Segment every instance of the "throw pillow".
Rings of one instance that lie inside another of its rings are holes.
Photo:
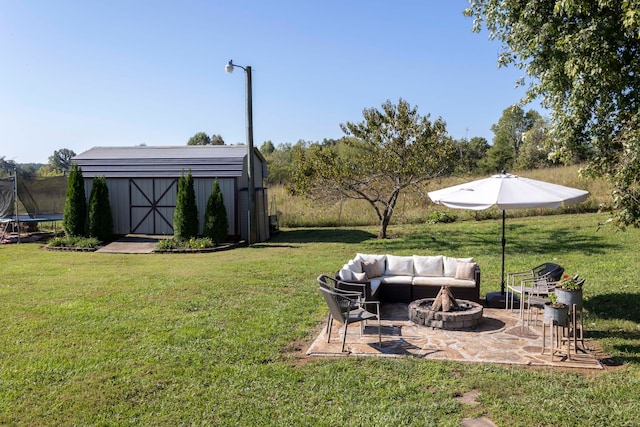
[[[476,266],[476,262],[458,262],[455,275],[455,279],[474,280],[474,274]]]
[[[367,277],[366,273],[362,272],[364,273],[352,273],[355,280],[358,281],[367,281]]]
[[[457,266],[459,262],[474,262],[473,258],[457,258],[443,256],[444,272],[444,277],[455,277]]]
[[[363,262],[369,262],[367,263],[375,262],[382,273],[380,275],[385,271],[386,257],[385,255],[373,254],[365,254],[357,253],[355,259],[356,261]]]
[[[373,279],[371,278],[379,277],[383,275],[383,271],[379,268],[378,263],[374,262],[362,262],[362,269],[368,279]]]

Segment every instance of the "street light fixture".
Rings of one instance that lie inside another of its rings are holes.
[[[256,203],[254,173],[254,155],[253,130],[252,107],[252,81],[251,66],[242,66],[235,64],[230,59],[225,66],[226,73],[232,73],[235,67],[240,68],[245,71],[246,77],[246,116],[248,153],[247,158],[247,174],[248,196],[248,244],[258,241],[256,230],[257,228]]]

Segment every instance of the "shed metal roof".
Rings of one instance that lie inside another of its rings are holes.
[[[115,147],[95,147],[76,156],[71,160],[82,168],[83,176],[88,177],[103,175],[107,177],[178,177],[189,169],[194,177],[237,177],[242,176],[244,160],[247,154],[247,147],[242,145],[220,146],[163,146]],[[258,158],[263,161],[262,156],[254,149]]]

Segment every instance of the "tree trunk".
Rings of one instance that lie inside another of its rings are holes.
[[[378,237],[380,239],[387,239],[387,228],[389,224],[394,211],[398,196],[400,193],[400,188],[395,188],[391,194],[390,198],[388,202],[385,206],[385,208],[381,215],[379,213],[379,218],[381,219],[381,223],[379,232]]]
[[[387,228],[389,224],[391,218],[390,215],[385,214],[382,219],[379,231],[378,238],[379,239],[386,239],[387,237]]]

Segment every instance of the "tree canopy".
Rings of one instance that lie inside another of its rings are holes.
[[[64,148],[59,150],[54,151],[53,155],[48,158],[48,164],[52,169],[57,170],[61,172],[66,172],[70,170],[71,166],[71,159],[77,154],[72,150]]]
[[[306,150],[301,144],[294,147],[293,190],[313,195],[319,198],[342,197],[366,200],[375,211],[380,223],[378,238],[387,238],[387,228],[391,220],[398,197],[403,190],[442,174],[451,169],[456,147],[447,135],[445,123],[440,119],[430,122],[428,116],[424,117],[418,114],[417,107],[412,107],[401,98],[397,105],[388,101],[383,104],[381,110],[370,108],[363,111],[364,121],[357,123],[348,122],[340,125],[346,136],[339,145],[333,142],[311,144]]]
[[[221,135],[212,134],[211,139],[211,145],[225,145],[225,143]]]
[[[495,173],[505,170],[510,170],[522,163],[521,156],[521,147],[525,138],[524,135],[536,125],[541,126],[543,120],[539,113],[533,110],[525,112],[523,108],[517,105],[513,105],[505,109],[502,115],[496,124],[492,125],[491,129],[494,134],[493,143],[492,147],[487,150],[487,155],[484,161],[484,167],[487,171]]]
[[[209,136],[204,132],[198,132],[188,140],[187,145],[211,145],[211,140]]]
[[[639,168],[638,158],[625,153],[638,149],[637,130],[640,97],[640,2],[625,0],[506,1],[500,0],[470,0],[470,6],[464,13],[474,18],[474,31],[480,31],[484,22],[492,37],[501,41],[503,50],[499,58],[499,65],[515,64],[533,78],[527,91],[527,100],[541,98],[544,106],[551,109],[552,141],[556,155],[562,160],[589,159],[586,173],[609,178],[613,185],[616,216],[622,225],[640,225],[640,186],[637,179],[630,179]]]
[[[0,177],[7,176],[11,175],[12,172],[17,169],[17,166],[14,160],[5,160],[5,156],[0,156]]]
[[[221,135],[212,134],[211,138],[204,132],[198,132],[188,140],[187,145],[224,145],[225,143]]]

